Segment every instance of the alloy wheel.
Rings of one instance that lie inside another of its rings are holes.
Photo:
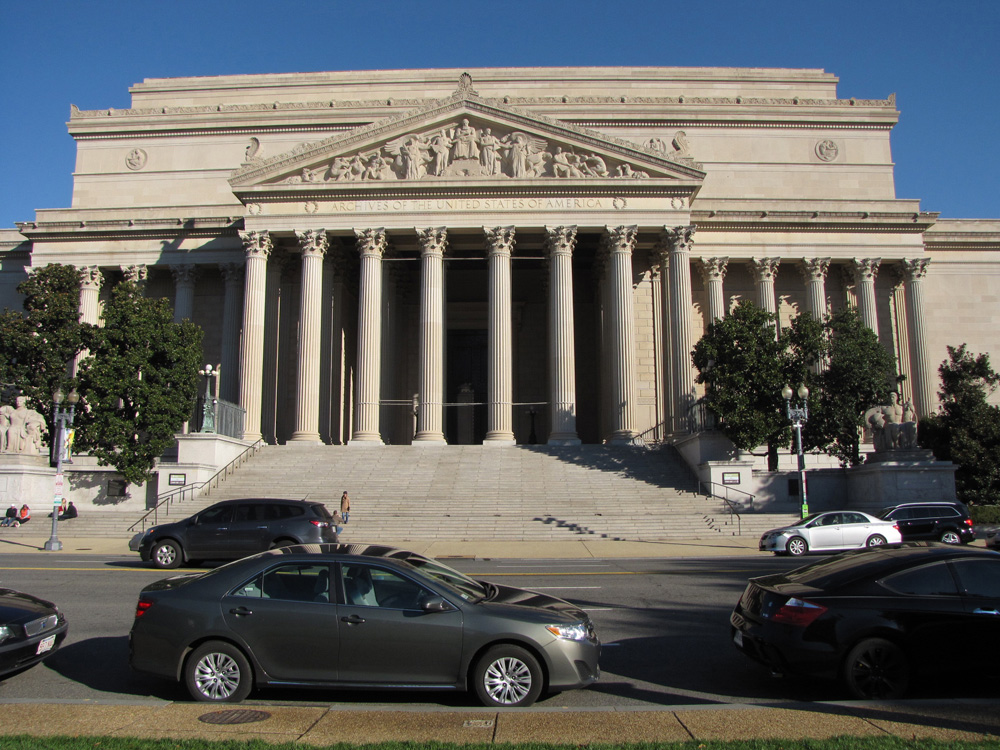
[[[517,703],[523,700],[531,690],[532,680],[531,672],[527,664],[519,659],[511,657],[502,657],[490,664],[484,675],[484,686],[486,691],[493,700],[500,704],[508,705]]]
[[[213,652],[205,655],[196,665],[194,679],[198,689],[207,699],[218,701],[225,701],[235,693],[240,684],[241,675],[239,666],[233,658],[223,653]]]

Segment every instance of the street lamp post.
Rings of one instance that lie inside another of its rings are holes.
[[[215,411],[213,399],[211,392],[211,384],[213,372],[213,366],[207,363],[204,368],[198,372],[205,377],[206,385],[203,408],[203,420],[200,432],[205,433],[216,433],[215,416]]]
[[[79,400],[79,395],[75,389],[71,390],[68,396],[64,396],[62,390],[57,388],[53,395],[53,424],[55,428],[55,441],[56,465],[55,488],[52,513],[51,535],[49,540],[44,543],[43,548],[47,551],[60,551],[63,547],[58,538],[58,519],[65,488],[63,470],[62,466],[66,443],[66,431],[68,427],[73,425],[75,414],[75,407]],[[67,404],[66,408],[61,405],[65,398]]]
[[[809,390],[804,384],[799,386],[797,393],[801,406],[792,406],[793,391],[787,384],[782,391],[782,395],[786,401],[786,413],[789,420],[795,429],[798,460],[798,468],[801,491],[801,516],[804,518],[809,515],[805,465],[802,437],[802,427],[808,420],[808,402]]]

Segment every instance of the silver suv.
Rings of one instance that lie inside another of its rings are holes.
[[[321,502],[284,499],[239,499],[219,502],[182,521],[154,526],[134,536],[129,544],[130,550],[139,552],[143,561],[151,561],[157,568],[174,568],[182,563],[195,564],[204,560],[233,560],[270,549],[296,544],[331,543],[338,541],[335,519]]]

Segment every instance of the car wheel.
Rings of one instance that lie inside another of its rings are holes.
[[[474,671],[474,684],[477,695],[482,704],[489,707],[524,707],[532,705],[541,693],[543,680],[542,670],[536,658],[523,648],[511,645],[500,645],[489,649],[478,661]]]
[[[286,547],[297,544],[296,540],[284,538],[273,541],[270,545],[268,549],[276,549]]]
[[[866,542],[866,547],[873,547],[882,546],[886,544],[886,539],[882,536],[877,534],[869,537]]]
[[[796,536],[790,539],[786,544],[786,549],[787,553],[793,556],[800,556],[808,552],[809,547],[806,541],[801,537]]]
[[[895,699],[901,697],[907,691],[909,680],[909,667],[906,656],[900,647],[891,641],[879,638],[871,638],[860,642],[849,653],[844,664],[844,679],[848,689],[854,697],[865,699]]]
[[[170,569],[178,567],[182,560],[182,555],[180,547],[177,542],[170,540],[166,540],[156,543],[151,551],[150,558],[155,567],[163,569]]]
[[[231,644],[218,641],[204,643],[187,658],[184,671],[185,681],[188,691],[196,701],[238,703],[246,698],[252,688],[252,675],[249,662],[240,650]]]
[[[953,545],[961,544],[961,538],[957,531],[951,530],[946,530],[941,534],[940,541],[947,544],[955,544]]]

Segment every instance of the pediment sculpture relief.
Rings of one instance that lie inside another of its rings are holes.
[[[301,173],[281,180],[285,184],[469,178],[497,177],[520,178],[606,178],[639,179],[650,177],[649,173],[623,161],[609,166],[604,157],[592,152],[577,152],[570,146],[551,145],[545,140],[521,131],[497,133],[490,127],[476,127],[466,118],[431,132],[405,134],[371,150],[348,156],[339,156],[320,166],[302,169]]]

